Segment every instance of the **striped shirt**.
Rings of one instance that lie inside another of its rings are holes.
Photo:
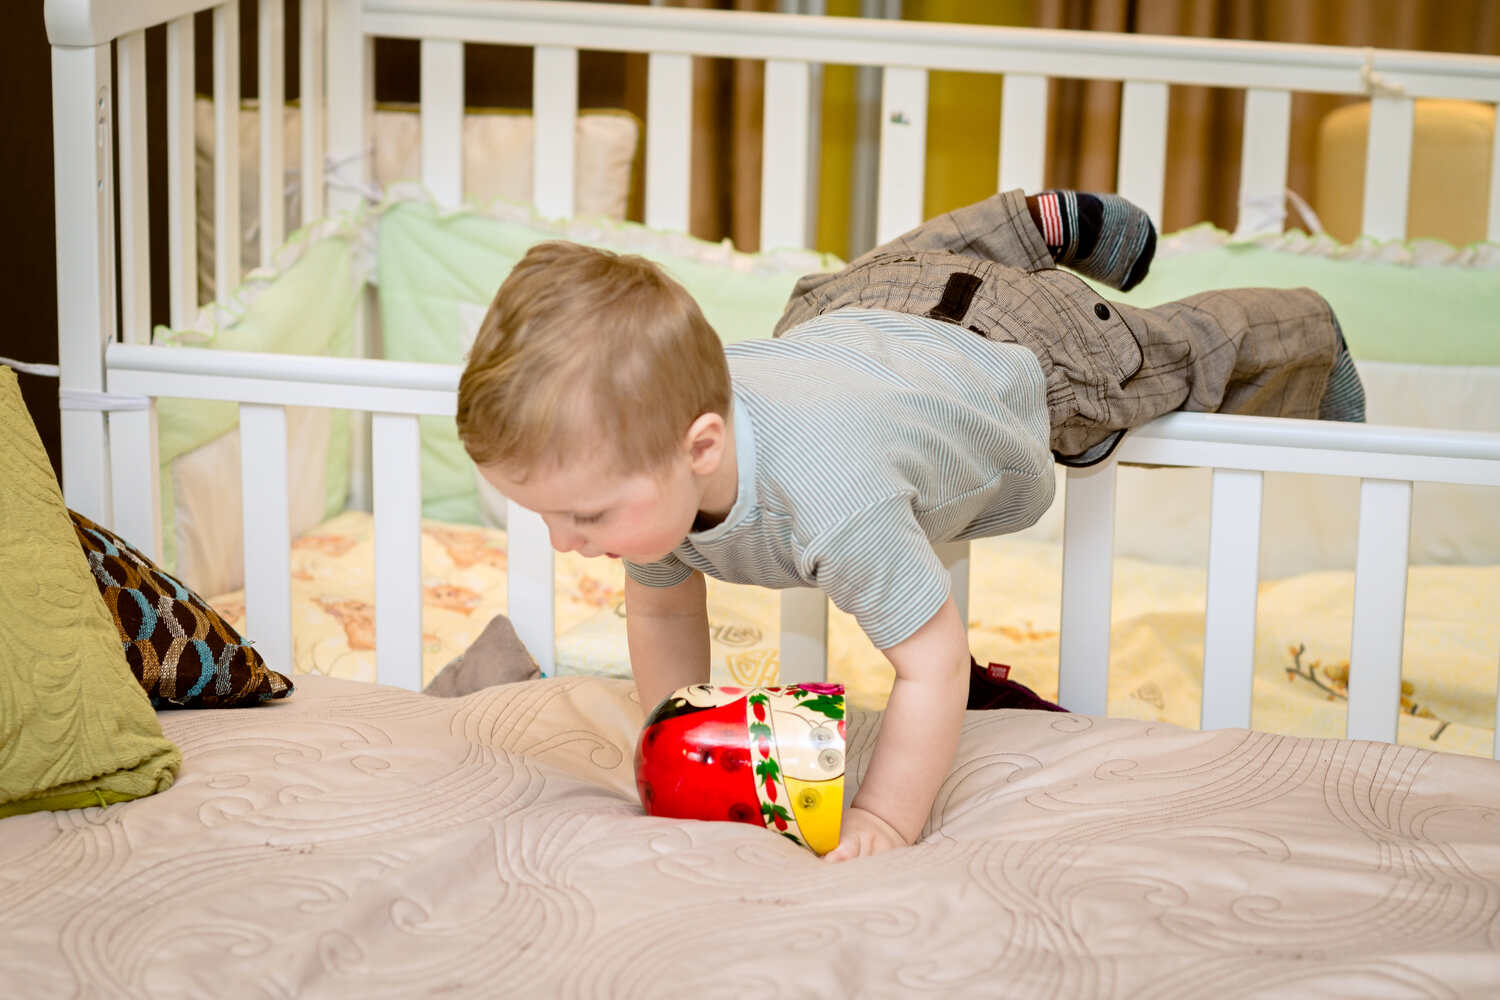
[[[805,322],[779,338],[741,342],[726,349],[733,387],[733,425],[738,471],[737,499],[723,523],[688,535],[672,554],[652,564],[625,564],[631,579],[652,586],[675,586],[696,570],[723,580],[772,587],[818,587],[855,618],[877,648],[887,648],[909,637],[932,617],[947,598],[951,581],[932,544],[1011,532],[1033,524],[1052,503],[1054,485],[1043,374],[1036,356],[1021,346],[995,342],[945,322],[887,311],[844,309]]]

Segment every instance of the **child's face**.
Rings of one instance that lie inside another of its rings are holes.
[[[596,459],[576,461],[564,467],[548,466],[534,471],[521,482],[508,477],[503,469],[493,466],[480,469],[486,480],[509,499],[540,515],[546,523],[553,547],[561,552],[576,551],[586,557],[607,556],[642,563],[657,561],[672,551],[689,532],[698,510],[699,496],[691,466],[685,459],[672,462],[658,474],[622,475],[610,470],[604,461]]]

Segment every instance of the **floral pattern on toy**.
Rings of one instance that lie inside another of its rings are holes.
[[[820,855],[837,845],[842,808],[845,761],[845,710],[843,685],[811,683],[772,687],[739,687],[702,684],[678,689],[661,702],[649,716],[636,749],[637,788],[645,811],[652,816],[759,824]]]

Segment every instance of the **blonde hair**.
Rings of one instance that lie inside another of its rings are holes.
[[[458,386],[457,432],[471,458],[480,466],[502,465],[520,479],[545,461],[562,462],[592,448],[602,451],[618,470],[655,471],[678,450],[692,422],[707,411],[727,415],[730,397],[729,372],[720,340],[688,292],[648,259],[555,240],[533,246],[502,283],[482,323]]]

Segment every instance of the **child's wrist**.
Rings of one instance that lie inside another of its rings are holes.
[[[857,809],[887,827],[892,835],[907,845],[914,844],[921,831],[921,825],[919,821],[909,835],[906,831],[906,825],[895,822],[887,815],[887,811],[883,811],[878,807],[872,807],[861,800],[859,795],[850,804],[850,809]]]

